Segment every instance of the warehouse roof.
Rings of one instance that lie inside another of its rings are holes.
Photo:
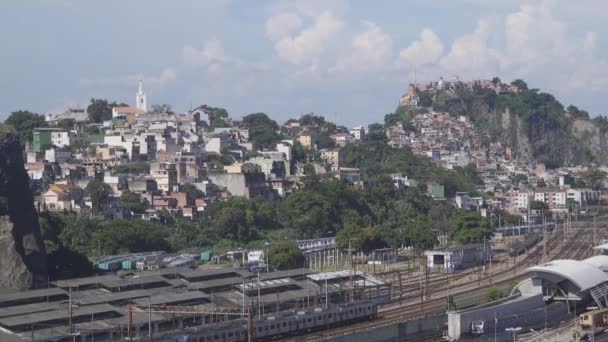
[[[88,305],[104,303],[109,303],[117,301],[127,300],[132,299],[137,299],[151,296],[153,293],[150,292],[150,290],[140,289],[135,290],[125,291],[110,293],[104,290],[96,291],[82,291],[74,294],[74,301],[83,305]]]
[[[135,303],[144,305],[145,304],[150,304],[154,305],[159,304],[169,304],[173,305],[193,302],[209,302],[209,296],[199,291],[188,291],[190,292],[160,294],[152,296],[148,298],[142,298],[135,300]]]
[[[244,276],[250,272],[242,270],[230,268],[207,268],[205,269],[200,269],[182,272],[179,273],[180,276],[187,279],[206,278],[220,278],[230,276],[232,277],[237,276]]]
[[[284,278],[295,278],[303,276],[314,273],[311,270],[302,268],[295,269],[265,273],[260,275],[260,279],[263,280],[275,279]]]
[[[10,328],[21,326],[36,324],[41,324],[47,322],[56,322],[62,320],[69,320],[69,312],[66,304],[65,308],[48,312],[33,313],[24,315],[0,318],[0,325]],[[110,313],[116,313],[116,315],[120,316],[119,309],[113,306],[105,304],[86,306],[73,310],[72,315],[73,319],[80,316],[84,316],[91,317],[91,315],[100,315]]]
[[[121,279],[106,281],[101,283],[102,286],[106,288],[112,288],[134,286],[141,285],[142,287],[147,284],[160,283],[165,283],[168,287],[167,279],[161,276],[157,275],[148,276],[129,278]]]
[[[90,285],[99,284],[103,282],[121,279],[117,276],[112,274],[107,275],[95,276],[89,277],[68,279],[66,280],[60,280],[52,282],[55,286],[62,288],[75,288],[83,286]]]
[[[47,289],[31,290],[25,291],[15,292],[0,294],[0,303],[19,301],[38,298],[50,297],[64,295],[67,299],[67,294],[65,290],[58,288],[51,288]],[[1,307],[5,305],[0,304]]]
[[[190,283],[186,284],[187,288],[192,289],[203,290],[216,288],[220,287],[224,287],[241,284],[243,283],[244,279],[240,277],[232,277],[228,278],[224,278],[208,280],[199,282]]]
[[[538,273],[545,273],[558,276],[568,280],[575,285],[582,291],[585,291],[595,286],[608,282],[608,275],[595,265],[593,264],[597,263],[597,259],[588,262],[575,260],[556,260],[529,268],[529,270]]]

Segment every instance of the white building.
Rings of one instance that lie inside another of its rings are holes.
[[[60,164],[66,163],[66,162],[70,160],[72,156],[71,152],[67,151],[61,151],[53,148],[45,151],[45,160],[52,163],[56,162]]]
[[[292,155],[292,151],[291,147],[293,146],[293,140],[284,140],[276,145],[276,147],[277,151],[284,154],[285,160],[290,161],[291,161]]]
[[[520,210],[527,210],[529,205],[529,200],[530,196],[528,192],[520,192],[522,191],[515,193],[513,200],[514,203],[512,204],[515,209]]]
[[[354,138],[355,141],[360,141],[364,137],[365,131],[364,127],[362,126],[358,126],[351,128],[349,132]]]
[[[51,144],[58,147],[62,148],[70,145],[71,139],[71,135],[72,135],[70,131],[57,130],[53,130],[51,133]]]
[[[76,122],[84,122],[88,120],[88,114],[85,108],[75,107],[72,108],[68,108],[65,112],[61,113],[48,113],[45,117],[46,122],[55,122],[66,119],[74,120]]]
[[[137,91],[136,98],[136,107],[144,112],[147,112],[147,98],[145,93],[143,89],[143,81],[139,79],[138,93]]]

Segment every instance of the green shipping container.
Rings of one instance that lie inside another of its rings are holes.
[[[212,256],[212,252],[208,251],[207,251],[200,253],[200,259],[203,261],[210,261]]]

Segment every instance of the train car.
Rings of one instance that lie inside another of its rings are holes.
[[[367,320],[375,318],[377,314],[377,305],[368,301],[363,301],[351,304],[335,305],[326,309],[317,308],[311,311],[303,311],[292,313],[281,313],[275,316],[268,316],[261,319],[255,319],[252,323],[252,331],[253,339],[257,341],[264,341],[275,337],[296,335],[305,332],[325,329],[331,326],[347,324],[351,322]],[[248,341],[247,321],[243,318],[220,323],[190,328],[182,335],[189,337],[191,342],[235,342]],[[168,333],[165,337],[170,339],[178,336],[174,333]]]
[[[479,336],[484,334],[485,332],[485,321],[473,321],[471,324],[471,334],[475,336]]]
[[[509,248],[509,254],[512,258],[520,255],[526,252],[535,246],[541,239],[541,234],[533,233],[526,236],[525,240],[512,244]]]
[[[574,337],[576,341],[582,341],[585,337],[594,336],[603,333],[608,327],[608,309],[598,309],[592,310],[579,315],[574,333]]]

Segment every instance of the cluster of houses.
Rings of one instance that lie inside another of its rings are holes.
[[[140,215],[143,219],[158,220],[162,211],[195,220],[212,201],[231,196],[276,198],[286,196],[302,187],[303,165],[295,160],[293,147],[297,144],[316,153],[306,163],[312,164],[317,174],[331,172],[336,178],[357,186],[363,186],[358,168],[344,167],[342,147],[363,141],[366,133],[363,126],[348,128],[339,126],[329,133],[326,126],[314,124],[304,125],[299,121],[290,120],[277,128],[281,138],[272,148],[256,146],[247,127],[205,104],[183,113],[148,111],[146,97],[141,82],[136,97],[136,106],[120,106],[112,108],[112,118],[101,123],[90,123],[86,109],[72,108],[63,113],[46,115],[51,127],[34,129],[31,143],[26,147],[27,167],[39,210],[88,213],[93,206],[86,187],[93,180],[102,181],[112,187],[112,194],[102,209],[104,217],[118,218]],[[581,169],[546,170],[544,165],[514,154],[508,146],[492,141],[487,133],[478,130],[466,116],[454,116],[439,111],[415,115],[408,123],[398,123],[385,129],[388,142],[393,147],[409,147],[413,153],[430,158],[434,163],[448,169],[474,164],[484,183],[478,190],[488,196],[460,193],[450,199],[457,207],[480,211],[484,216],[495,210],[503,210],[529,218],[533,202],[544,202],[552,213],[565,213],[572,204],[582,205],[599,200],[601,193],[587,189],[574,189],[564,183],[564,177],[575,176]],[[405,96],[415,96],[417,89],[448,89],[461,84],[467,87],[481,86],[498,91],[518,91],[512,86],[498,85],[493,81],[449,82],[440,81],[424,85],[414,85]],[[124,191],[139,193],[145,201],[145,211],[137,213],[126,210],[119,200]],[[416,181],[403,174],[393,174],[392,178],[397,188],[416,185]],[[428,194],[435,199],[445,200],[443,184],[428,183]],[[324,135],[333,141],[333,148],[318,148],[318,135]],[[52,124],[70,120],[72,127]],[[216,126],[218,118],[224,124]]]
[[[583,206],[596,203],[601,199],[601,192],[588,189],[574,188],[564,182],[566,178],[576,178],[584,169],[583,167],[548,169],[542,164],[513,152],[510,147],[492,139],[489,134],[476,128],[467,116],[454,116],[447,113],[431,112],[416,115],[405,125],[399,122],[386,129],[386,135],[391,146],[399,147],[408,146],[414,154],[426,156],[439,166],[449,169],[474,165],[483,182],[478,191],[490,196],[476,196],[466,193],[458,193],[453,200],[454,204],[460,208],[476,210],[485,215],[497,210],[504,210],[512,214],[521,215],[524,221],[536,215],[538,203],[543,203],[550,212],[556,215],[564,215],[575,206]],[[442,80],[424,85],[411,85],[406,94],[401,99],[401,104],[409,106],[417,105],[416,90],[428,90],[449,89],[459,85],[471,88],[477,86],[484,87],[499,92],[517,92],[517,87],[484,80],[477,80],[464,83],[459,81],[447,82]]]
[[[286,196],[302,186],[303,166],[294,161],[293,151],[296,141],[305,148],[317,151],[317,158],[311,161],[317,173],[334,172],[337,178],[356,184],[360,181],[359,169],[342,167],[341,146],[362,141],[366,130],[361,126],[350,129],[340,127],[333,132],[320,132],[323,128],[313,125],[303,125],[293,120],[278,127],[282,139],[272,148],[257,147],[250,137],[249,129],[225,115],[221,117],[222,127],[214,127],[219,115],[217,109],[205,105],[194,108],[185,113],[161,112],[149,112],[142,82],[136,96],[136,106],[120,106],[112,108],[112,118],[101,123],[90,123],[86,108],[71,108],[63,113],[46,115],[50,128],[36,128],[26,150],[27,158],[26,169],[30,177],[39,210],[87,213],[92,209],[92,201],[85,188],[93,180],[102,181],[112,187],[112,195],[102,209],[104,217],[120,218],[138,215],[145,219],[154,220],[159,219],[160,212],[166,210],[171,214],[193,219],[202,214],[208,204],[217,199],[231,196],[276,198]],[[142,213],[128,212],[119,201],[124,191],[139,193],[146,202],[146,210]],[[328,133],[336,148],[317,149],[317,134]],[[67,121],[73,123],[72,128],[57,124]]]

